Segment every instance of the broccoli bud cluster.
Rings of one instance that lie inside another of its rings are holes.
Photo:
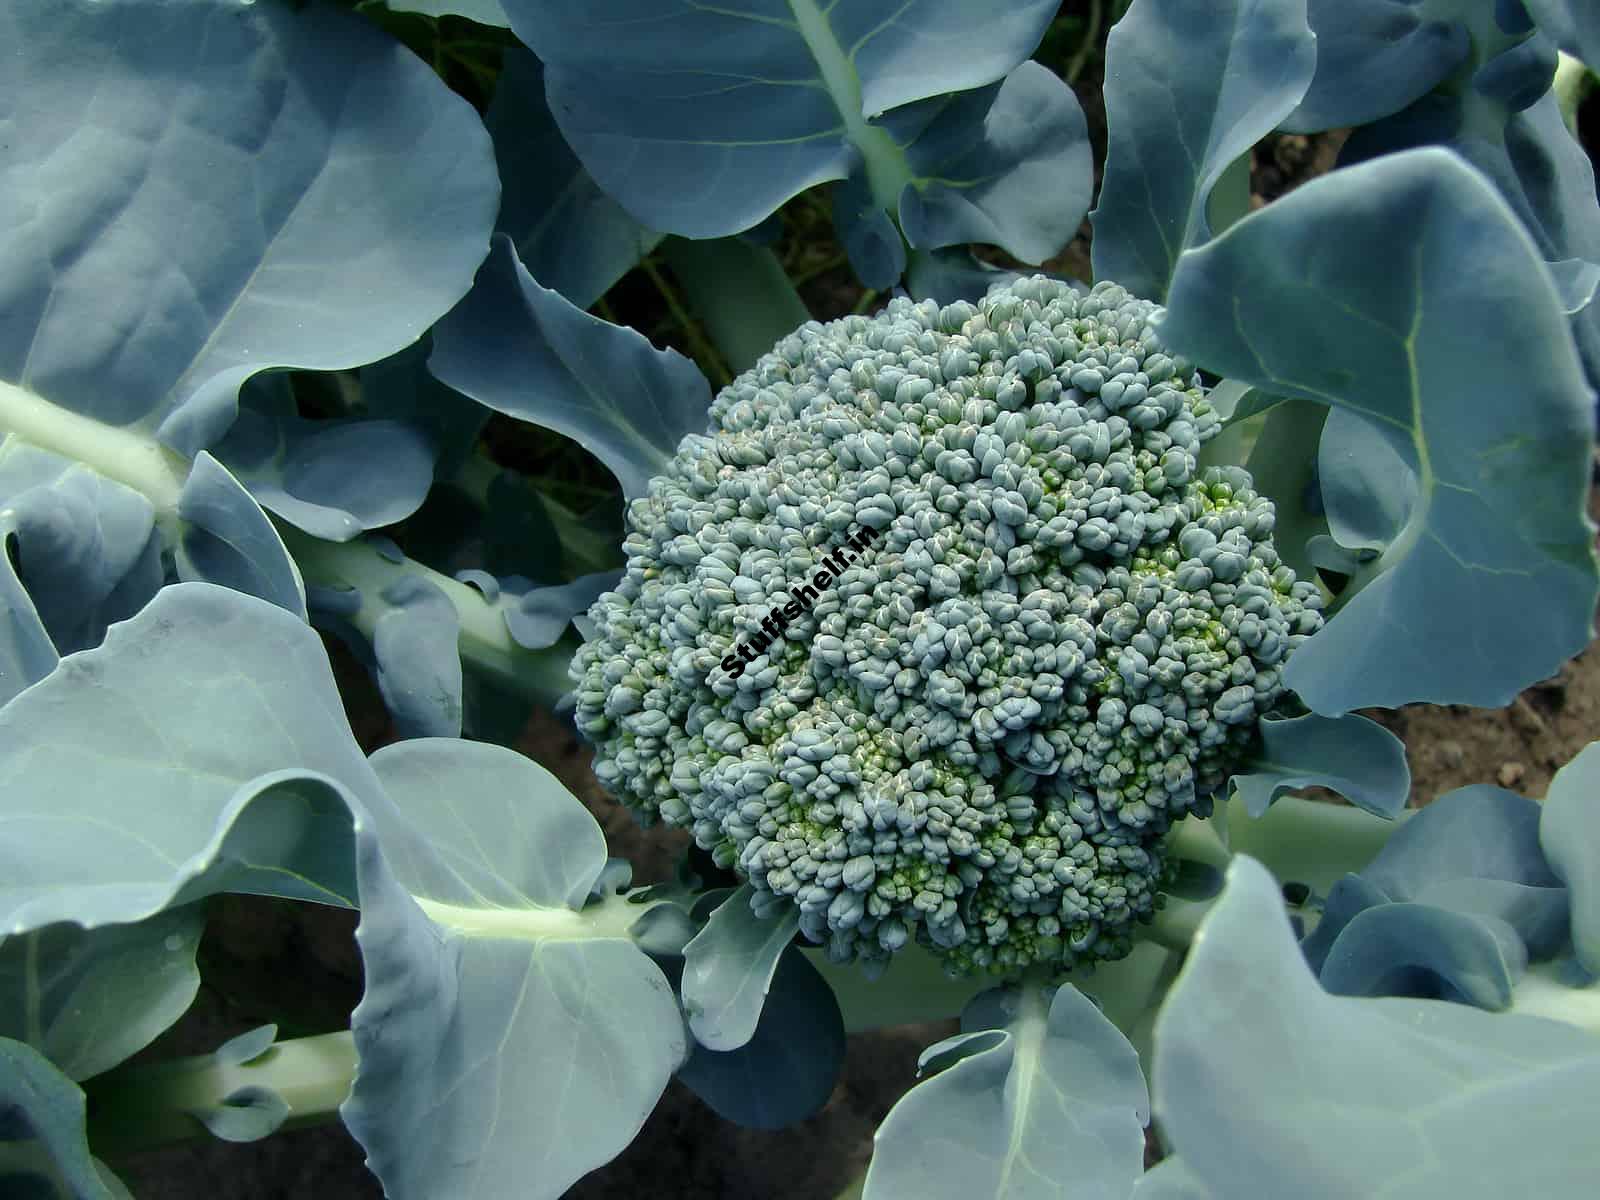
[[[625,578],[589,610],[595,633],[574,659],[578,727],[596,747],[595,774],[642,818],[679,826],[754,885],[758,910],[797,906],[802,931],[837,960],[880,961],[916,938],[956,971],[1002,971],[1125,955],[1133,926],[1154,911],[1163,873],[1161,838],[1177,817],[1209,809],[1212,795],[1255,746],[1257,719],[1281,704],[1286,656],[1322,625],[1320,593],[1281,562],[1273,546],[1274,509],[1238,468],[1199,469],[1196,454],[1221,425],[1190,365],[1163,350],[1152,327],[1160,308],[1105,282],[1086,293],[1038,276],[995,291],[978,304],[892,301],[881,315],[804,325],[716,397],[708,434],[685,437],[668,469],[629,507]],[[838,534],[860,525],[882,534],[774,639],[760,623],[814,572]],[[765,647],[735,679],[719,663],[741,640]]]

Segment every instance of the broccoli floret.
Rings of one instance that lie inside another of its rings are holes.
[[[685,437],[669,467],[628,510],[626,577],[589,610],[595,633],[575,658],[578,727],[596,745],[595,774],[642,818],[689,828],[698,844],[751,880],[759,911],[797,904],[802,932],[837,960],[882,960],[915,937],[961,973],[1125,955],[1135,923],[1153,913],[1163,875],[1162,836],[1179,816],[1209,810],[1213,793],[1255,744],[1257,719],[1282,703],[1281,667],[1295,646],[1322,625],[1320,593],[1281,562],[1271,542],[1275,512],[1240,469],[1197,469],[1197,451],[1221,426],[1190,365],[1163,351],[1152,327],[1159,308],[1105,282],[1085,294],[1039,276],[994,291],[979,304],[892,301],[881,315],[807,324],[716,396],[708,434]],[[843,540],[862,528],[875,540]]]

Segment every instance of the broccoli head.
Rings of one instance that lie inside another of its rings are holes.
[[[993,291],[979,304],[892,301],[881,315],[805,325],[716,396],[707,434],[686,436],[667,470],[628,508],[625,577],[589,609],[594,632],[574,660],[578,727],[596,747],[595,774],[642,818],[689,828],[697,843],[751,881],[759,911],[797,905],[801,930],[837,960],[880,960],[917,938],[957,972],[1054,966],[1126,954],[1134,925],[1154,912],[1163,876],[1162,837],[1177,817],[1209,809],[1212,795],[1254,747],[1257,719],[1284,702],[1281,668],[1296,645],[1322,625],[1320,593],[1281,562],[1273,546],[1274,509],[1238,468],[1199,469],[1196,454],[1221,425],[1191,366],[1162,349],[1153,326],[1161,308],[1104,282],[1085,294],[1038,276]]]

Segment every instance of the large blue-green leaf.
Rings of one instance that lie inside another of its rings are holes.
[[[1540,805],[1488,784],[1456,789],[1429,804],[1400,826],[1362,872],[1336,883],[1324,904],[1321,920],[1303,948],[1326,989],[1343,994],[1441,996],[1500,1010],[1511,1004],[1512,988],[1529,960],[1547,959],[1562,950],[1568,937],[1568,894],[1540,848]]]
[[[588,898],[607,863],[604,836],[593,819],[545,768],[508,749],[484,743],[429,738],[395,743],[372,754],[370,763],[396,810],[419,837],[384,847],[393,874],[409,891],[436,906],[484,907],[492,911],[530,905],[549,910],[579,908]]]
[[[1313,448],[1312,455],[1327,531],[1338,547],[1348,551],[1377,553],[1399,536],[1418,504],[1419,480],[1386,430],[1348,409],[1324,409],[1326,416],[1320,443]]]
[[[553,646],[568,630],[575,617],[585,612],[601,594],[613,588],[622,576],[619,570],[613,570],[588,574],[565,584],[505,591],[502,607],[508,628],[519,645],[532,650]]]
[[[1392,817],[1404,807],[1409,797],[1410,777],[1403,743],[1385,728],[1366,718],[1353,715],[1330,718],[1313,713],[1293,718],[1269,718],[1260,722],[1261,748],[1242,772],[1233,776],[1231,783],[1252,817],[1260,817],[1276,797],[1288,789],[1315,785],[1333,789],[1355,805],[1378,815]]]
[[[1509,173],[1500,166],[1500,156],[1489,152],[1476,153],[1468,138],[1453,146],[1488,173],[1528,227],[1549,263],[1573,258],[1600,263],[1600,202],[1596,196],[1594,163],[1566,130],[1555,96],[1548,92],[1537,103],[1505,117],[1504,154],[1510,165]]]
[[[1057,10],[1049,0],[1027,0],[998,7],[969,0],[909,0],[889,10],[873,0],[794,0],[722,7],[693,0],[603,0],[581,5],[552,5],[539,0],[504,0],[513,29],[545,62],[548,103],[562,132],[601,187],[646,226],[692,237],[718,237],[753,227],[790,197],[820,182],[843,179],[864,167],[878,208],[894,208],[907,181],[904,155],[870,118],[907,104],[995,83],[1028,58]]]
[[[0,709],[0,811],[7,833],[0,845],[0,927],[20,932],[64,920],[92,926],[138,920],[173,905],[227,888],[353,904],[357,895],[342,788],[381,803],[381,793],[350,733],[325,654],[313,631],[286,611],[206,583],[165,587],[136,617],[112,626],[100,647],[65,657],[54,672]]]
[[[816,1114],[831,1097],[844,1062],[846,1042],[839,1004],[827,983],[797,947],[790,946],[781,954],[754,1032],[739,1048],[729,1051],[714,1051],[696,1043],[677,1077],[722,1118],[750,1128],[779,1129]]]
[[[0,1193],[23,1200],[129,1200],[129,1193],[109,1171],[91,1157],[85,1130],[85,1098],[83,1092],[29,1045],[0,1037]]]
[[[863,1200],[896,1200],[907,1196],[960,1200],[983,1196],[1028,1200],[1071,1196],[1125,1198],[1142,1169],[1148,1098],[1136,1051],[1093,1002],[1068,983],[1049,993],[1031,982],[1018,989],[984,992],[962,1014],[963,1033],[924,1052],[919,1067],[940,1064],[939,1073],[903,1096],[878,1128]]]
[[[436,474],[443,481],[458,476],[474,452],[484,425],[492,417],[489,410],[441,383],[427,370],[426,361],[432,347],[431,338],[426,336],[396,354],[362,368],[359,374],[361,404],[367,412],[423,430],[429,440]]]
[[[1496,705],[1553,671],[1588,642],[1597,592],[1592,532],[1585,514],[1593,409],[1555,285],[1528,237],[1484,179],[1448,152],[1424,148],[1335,172],[1272,204],[1180,260],[1161,333],[1170,346],[1210,369],[1272,391],[1346,408],[1377,427],[1416,477],[1416,502],[1402,531],[1386,546],[1375,577],[1291,659],[1284,677],[1312,709],[1331,716],[1358,707],[1424,700]],[[1475,264],[1469,279],[1459,267],[1466,252]],[[1544,614],[1538,622],[1524,619],[1530,607]]]
[[[975,302],[983,298],[991,287],[1011,284],[1021,277],[1021,273],[996,267],[975,256],[968,247],[928,252],[920,252],[911,256],[906,270],[904,285],[914,299],[934,299],[946,304],[960,298]]]
[[[1483,921],[1498,936],[1494,923],[1501,922],[1512,929],[1525,948],[1529,961],[1546,961],[1570,949],[1570,893],[1565,886],[1545,886],[1505,880],[1457,879],[1424,888],[1417,897],[1419,903]]]
[[[705,431],[711,397],[709,385],[690,360],[671,350],[656,351],[640,333],[592,317],[534,279],[518,259],[509,239],[497,235],[474,289],[436,328],[429,368],[444,383],[494,409],[571,436],[612,470],[629,498],[641,495],[650,477],[660,473],[685,434]]]
[[[17,0],[0,11],[0,41],[13,48],[0,75],[0,109],[10,114],[0,161],[0,377],[55,404],[114,426],[140,425],[187,455],[214,442],[233,421],[237,389],[248,376],[272,366],[342,368],[377,359],[413,341],[466,290],[486,248],[498,193],[490,143],[475,113],[424,64],[363,19],[332,7],[207,0]]]
[[[461,735],[463,674],[458,647],[460,619],[454,606],[439,587],[420,577],[408,577],[385,589],[379,598],[385,607],[373,630],[372,651],[379,689],[401,737]]]
[[[865,287],[881,290],[892,287],[906,271],[908,259],[906,241],[887,209],[879,204],[864,171],[859,171],[832,189],[832,216],[837,236],[857,277]]]
[[[594,820],[547,771],[510,750],[478,743],[432,738],[386,747],[371,760],[400,813],[422,837],[384,859],[362,850],[363,917],[359,930],[368,988],[351,1021],[362,1063],[342,1116],[367,1150],[369,1163],[395,1197],[559,1196],[580,1176],[613,1156],[634,1137],[687,1050],[678,1007],[660,970],[623,935],[638,910],[611,923],[576,912],[606,868],[605,840]]]
[[[909,178],[901,188],[894,210],[908,245],[925,251],[966,243],[996,244],[1024,263],[1040,263],[1058,252],[1076,234],[1092,196],[1093,170],[1085,118],[1070,88],[1054,73],[1037,63],[1023,62],[997,84],[915,104],[886,115],[880,123],[903,151]],[[900,275],[870,277],[853,257],[858,273],[869,287],[890,287]],[[870,172],[859,175],[871,195]],[[884,209],[873,204],[873,220]]]
[[[303,619],[307,616],[303,579],[275,527],[247,490],[208,451],[200,451],[180,496],[176,512],[182,524],[174,555],[179,579],[217,583],[275,603]]]
[[[1327,536],[1328,524],[1317,453],[1329,409],[1318,403],[1301,400],[1276,400],[1252,389],[1241,401],[1236,419],[1248,420],[1258,404],[1267,406],[1244,465],[1257,491],[1273,500],[1275,507],[1274,543],[1283,561],[1302,579],[1314,579],[1315,566],[1311,550],[1315,540]]]
[[[0,558],[0,607],[4,620],[0,642],[0,702],[49,673],[59,655],[99,643],[109,623],[134,613],[161,585],[163,572],[153,506],[144,495],[62,456],[39,449],[14,435],[0,440],[0,537],[9,549]],[[23,394],[0,383],[0,396],[9,401]]]
[[[1524,0],[1528,9],[1543,30],[1565,51],[1579,58],[1592,67],[1600,61],[1600,10],[1585,0]]]
[[[351,539],[364,530],[395,524],[409,516],[421,505],[432,483],[436,450],[424,427],[397,420],[332,419],[315,421],[299,418],[286,373],[252,379],[241,393],[239,417],[213,452],[264,507],[315,536],[336,541]]]
[[[1300,944],[1312,971],[1319,973],[1334,943],[1356,916],[1370,908],[1389,903],[1389,898],[1382,890],[1359,874],[1350,873],[1336,880],[1323,898],[1316,925]]]
[[[194,961],[205,919],[200,905],[164,911],[143,921],[87,930],[68,924],[53,925],[0,940],[0,1036],[27,1043],[50,1059],[67,1077],[81,1081],[110,1069],[144,1047],[179,1018],[194,999],[200,980]]]
[[[1600,743],[1591,743],[1556,774],[1540,813],[1539,841],[1551,869],[1565,884],[1569,892],[1572,942],[1578,958],[1592,975],[1600,975]]]
[[[1217,1195],[1203,1184],[1178,1155],[1170,1155],[1140,1177],[1132,1194],[1132,1200],[1212,1200]]]
[[[0,927],[22,931],[64,920],[88,926],[124,922],[222,888],[358,905],[367,992],[352,1021],[361,1065],[345,1114],[392,1197],[485,1199],[514,1193],[554,1197],[629,1141],[686,1052],[682,1020],[665,978],[625,934],[640,910],[611,897],[578,911],[606,867],[604,840],[592,817],[541,768],[500,747],[448,740],[402,743],[367,761],[353,742],[321,643],[307,625],[275,606],[208,584],[165,587],[134,619],[113,626],[101,647],[64,658],[56,671],[0,709]]]
[[[1600,1085],[1600,1043],[1591,1034],[1553,1021],[1491,1013],[1441,1000],[1337,998],[1319,988],[1298,951],[1276,882],[1258,862],[1241,855],[1230,869],[1225,891],[1203,924],[1157,1023],[1153,1084],[1155,1111],[1164,1138],[1202,1184],[1222,1196],[1289,1196],[1317,1200],[1379,1195],[1491,1197],[1532,1187],[1541,1195],[1585,1196],[1600,1172],[1600,1144],[1592,1138],[1593,1098]]]
[[[1585,282],[1600,259],[1600,210],[1592,161],[1566,129],[1554,94],[1548,90],[1549,70],[1504,55],[1486,65],[1479,75],[1510,59],[1514,71],[1506,73],[1519,83],[1509,101],[1476,89],[1436,92],[1388,118],[1355,130],[1340,153],[1341,166],[1419,145],[1438,144],[1457,152],[1487,175],[1527,229],[1562,286],[1563,301],[1592,386],[1600,386],[1600,313]],[[1531,90],[1543,97],[1524,105],[1521,93]]]
[[[1438,144],[1456,151],[1488,175],[1533,236],[1547,262],[1566,280],[1600,260],[1600,216],[1592,163],[1565,128],[1551,85],[1556,55],[1549,39],[1537,35],[1521,3],[1490,4],[1451,0],[1403,9],[1392,0],[1328,0],[1311,5],[1318,34],[1318,75],[1311,94],[1316,102],[1287,122],[1295,130],[1358,124],[1340,154],[1341,166],[1419,145]],[[1600,312],[1583,297],[1568,296],[1571,324],[1592,385],[1600,386]],[[1547,32],[1571,52],[1579,39],[1578,24],[1584,24],[1591,42],[1600,41],[1600,22],[1569,13],[1564,0],[1542,0],[1536,14]],[[1403,57],[1412,70],[1394,69]]]
[[[1094,214],[1093,266],[1096,280],[1114,280],[1138,296],[1163,300],[1179,254],[1212,236],[1206,207],[1225,170],[1282,120],[1300,100],[1311,79],[1316,56],[1315,39],[1306,23],[1306,0],[1235,0],[1199,6],[1176,0],[1136,0],[1107,40],[1105,98],[1109,139],[1103,184]]]
[[[788,904],[777,918],[759,918],[751,908],[752,885],[744,884],[719,906],[696,936],[684,948],[683,1005],[696,1041],[712,1051],[731,1051],[745,1044],[754,1034],[780,958],[792,942],[799,925],[799,908]]]
[[[1406,996],[1452,1000],[1494,1011],[1504,1010],[1511,1004],[1513,987],[1527,966],[1527,948],[1510,924],[1498,919],[1427,904],[1393,903],[1371,907],[1353,917],[1328,952],[1318,977],[1323,987],[1333,994],[1352,996]]]
[[[508,27],[509,23],[499,0],[384,0],[385,6],[395,11],[416,13],[429,16],[461,16],[487,26]]]
[[[494,141],[503,190],[497,229],[511,237],[521,259],[535,278],[582,308],[588,308],[660,241],[662,235],[644,227],[597,184],[564,140],[546,102],[543,67],[534,55],[520,49],[507,51],[485,123]]]
[[[1500,880],[1536,887],[1560,887],[1561,881],[1552,870],[1540,845],[1541,808],[1536,802],[1492,785],[1472,785],[1454,790],[1421,809],[1397,829],[1361,875],[1394,900],[1414,900],[1436,885],[1466,878]]]
[[[1307,0],[1308,18],[1316,36],[1315,78],[1294,112],[1281,125],[1291,132],[1312,132],[1343,126],[1362,125],[1398,111],[1433,89],[1468,58],[1472,40],[1453,3],[1419,3],[1415,0]],[[1478,8],[1487,7],[1478,0],[1468,1]]]

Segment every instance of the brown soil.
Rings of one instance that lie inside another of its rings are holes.
[[[1542,799],[1556,770],[1600,734],[1600,653],[1593,646],[1550,679],[1525,690],[1508,706],[1498,709],[1476,709],[1463,706],[1414,705],[1395,711],[1368,711],[1406,742],[1413,780],[1412,805],[1422,805],[1457,787],[1475,783],[1495,783],[1535,799]]]

